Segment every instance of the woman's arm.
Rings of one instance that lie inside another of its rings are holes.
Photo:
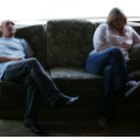
[[[105,43],[105,34],[106,24],[102,24],[98,26],[94,34],[93,39],[93,45],[95,50],[98,51],[104,50],[106,48]]]

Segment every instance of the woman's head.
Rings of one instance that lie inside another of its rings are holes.
[[[127,19],[125,15],[122,10],[119,10],[121,9],[114,7],[116,8],[114,8],[110,11],[108,16],[107,19],[107,24],[110,25],[118,30],[124,29],[123,28],[126,24],[127,23]]]

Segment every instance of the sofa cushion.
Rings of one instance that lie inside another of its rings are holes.
[[[89,52],[93,49],[92,42],[93,33],[95,28],[94,27],[92,23],[84,21],[76,20],[52,20],[47,23],[47,29],[46,33],[47,37],[47,61],[48,65],[52,67],[55,66],[74,66],[83,67],[85,62],[85,60]]]
[[[92,74],[85,72],[82,68],[72,67],[58,67],[56,68],[52,68],[51,70],[51,74],[54,79],[56,78],[65,79],[85,79],[85,80],[97,78],[102,79],[102,77],[97,75]]]
[[[140,44],[135,44],[131,50],[130,53],[130,61],[128,63],[128,68],[130,72],[140,70]]]
[[[0,79],[0,110],[9,109],[11,108],[14,109],[12,108],[16,109],[20,108],[20,109],[25,107],[25,97],[26,93],[25,95],[23,88],[24,90],[24,86],[22,84],[10,82],[8,81],[1,81]]]
[[[45,30],[43,25],[32,25],[34,26],[29,26],[21,27],[17,29],[17,33],[16,36],[21,38],[25,38],[31,46],[34,52],[35,56],[45,67],[46,63],[45,60],[46,62],[46,35]]]
[[[81,68],[69,67],[58,67],[56,68],[52,68],[51,71],[51,75],[55,82],[57,82],[57,85],[60,85],[58,86],[63,87],[67,89],[72,89],[70,88],[77,89],[94,89],[94,88],[96,89],[102,87],[102,81],[103,81],[101,76],[90,74],[86,72]]]
[[[135,71],[131,72],[130,72],[128,76],[129,76],[130,79],[135,80],[140,80],[140,70]]]

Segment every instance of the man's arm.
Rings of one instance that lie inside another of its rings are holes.
[[[21,40],[21,44],[23,45],[25,54],[25,58],[33,57],[34,55],[34,53],[31,47],[27,41],[28,40],[22,39]]]
[[[4,57],[0,56],[0,62],[15,61],[18,61],[24,59],[22,58],[16,58]]]

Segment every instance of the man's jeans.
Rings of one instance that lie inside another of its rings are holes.
[[[86,71],[90,73],[103,76],[104,93],[103,104],[103,115],[107,117],[111,117],[113,115],[114,109],[116,102],[116,96],[119,96],[116,94],[119,94],[125,87],[125,83],[127,82],[128,78],[127,74],[128,74],[127,70],[127,66],[122,53],[120,49],[116,47],[112,47],[102,51],[94,53],[91,52],[86,62]]]
[[[17,82],[22,78],[23,78],[23,74],[25,77],[25,82],[24,80],[25,88],[25,89],[27,93],[26,107],[25,114],[25,119],[29,121],[36,121],[40,102],[40,97],[44,97],[43,96],[48,99],[51,104],[53,104],[54,99],[57,98],[58,93],[60,92],[52,80],[52,79],[49,74],[42,66],[36,58],[29,58],[27,59],[13,63],[7,67],[3,75],[2,80]]]

